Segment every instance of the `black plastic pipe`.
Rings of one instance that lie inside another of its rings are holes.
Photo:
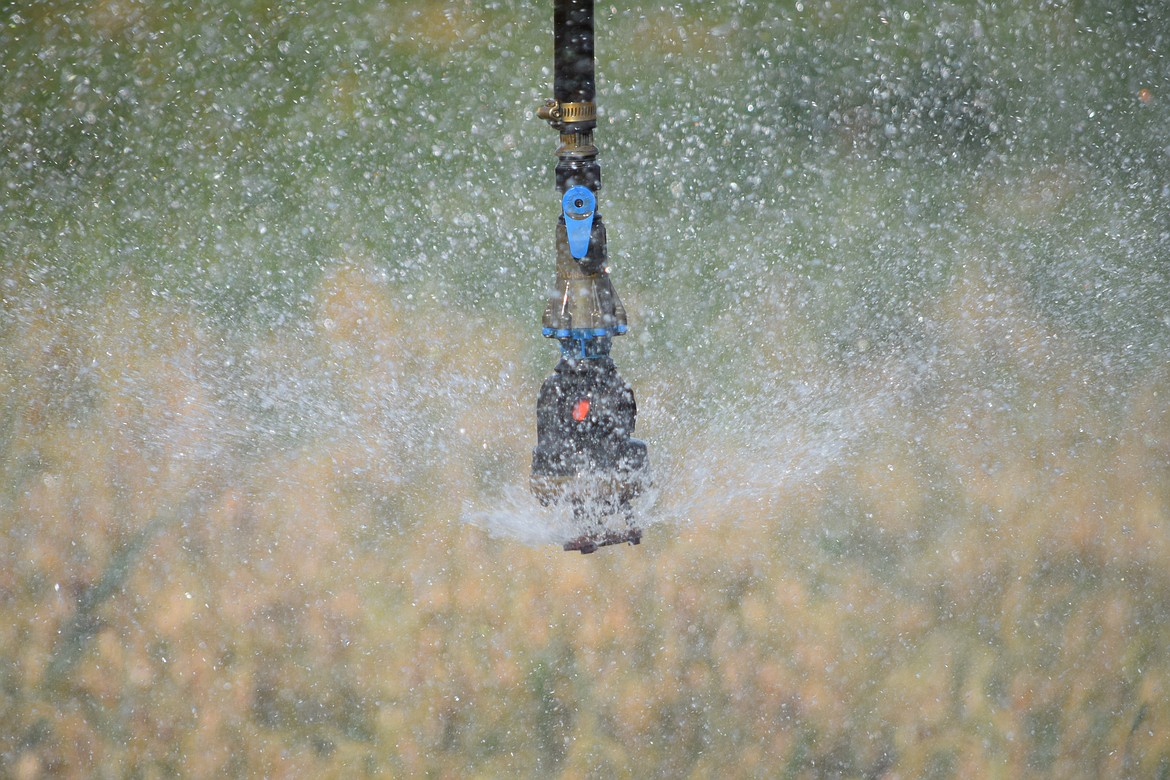
[[[595,98],[594,29],[594,0],[556,0],[554,12],[554,98],[561,103],[592,103]]]

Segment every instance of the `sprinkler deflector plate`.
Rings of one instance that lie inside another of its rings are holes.
[[[626,543],[633,545],[640,544],[642,533],[641,529],[633,528],[626,531],[607,531],[599,535],[584,535],[564,543],[563,547],[564,551],[578,551],[584,554],[589,554],[604,546]]]

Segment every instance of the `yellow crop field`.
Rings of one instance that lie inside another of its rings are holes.
[[[450,368],[451,357],[471,349],[476,333],[451,326],[438,341],[402,326],[391,290],[357,268],[325,276],[313,295],[317,343],[293,343],[276,334],[258,349],[307,361],[332,356],[352,394],[342,400],[359,422],[250,447],[244,434],[264,417],[222,400],[228,389],[203,377],[196,354],[215,353],[221,333],[197,315],[132,288],[106,295],[67,315],[54,298],[22,294],[4,337],[4,500],[0,516],[3,767],[12,777],[74,776],[637,776],[1156,776],[1169,762],[1167,514],[1170,510],[1170,411],[1165,370],[1149,373],[1121,403],[1076,380],[1076,351],[1052,353],[1051,367],[1030,379],[1043,408],[984,410],[963,401],[898,408],[911,419],[911,442],[878,429],[812,477],[738,495],[726,476],[752,468],[708,433],[678,445],[659,471],[692,474],[714,457],[723,471],[687,492],[697,511],[683,519],[668,495],[643,544],[581,556],[492,535],[461,520],[460,504],[477,497],[484,468],[503,468],[522,485],[530,436],[527,405],[512,402],[487,412],[448,397],[428,407],[444,456],[411,466],[412,433],[371,446],[366,434],[380,424],[366,393]],[[472,371],[498,397],[522,399],[522,346],[505,343]],[[982,328],[976,318],[953,314],[946,347],[986,353],[1038,335]],[[981,294],[959,284],[944,305],[961,309]],[[452,318],[436,303],[420,313],[435,328]],[[647,376],[643,384],[667,396],[672,377]]]

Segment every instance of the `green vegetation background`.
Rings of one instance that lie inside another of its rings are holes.
[[[0,3],[0,304],[0,775],[7,777],[707,776],[880,777],[1170,777],[1170,365],[1170,66],[1170,17],[1159,4],[1051,3],[615,3],[598,7],[603,198],[616,280],[634,324],[614,353],[636,390],[663,487],[662,517],[641,546],[579,557],[490,535],[462,519],[524,486],[535,391],[555,356],[535,327],[551,268],[551,133],[531,116],[551,81],[551,8],[531,2],[99,2]]]

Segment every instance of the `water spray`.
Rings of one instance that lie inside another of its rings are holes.
[[[633,390],[620,376],[610,354],[612,338],[627,332],[627,316],[609,275],[606,230],[598,205],[601,177],[593,136],[596,125],[594,46],[594,0],[554,0],[554,97],[537,111],[561,136],[555,175],[561,210],[556,229],[556,276],[543,317],[543,336],[558,340],[562,354],[553,374],[544,381],[537,402],[537,445],[533,453],[531,488],[542,504],[568,504],[580,535],[565,542],[564,549],[590,553],[603,545],[640,542],[642,532],[635,522],[631,503],[649,483],[647,444],[633,437],[637,413]]]

